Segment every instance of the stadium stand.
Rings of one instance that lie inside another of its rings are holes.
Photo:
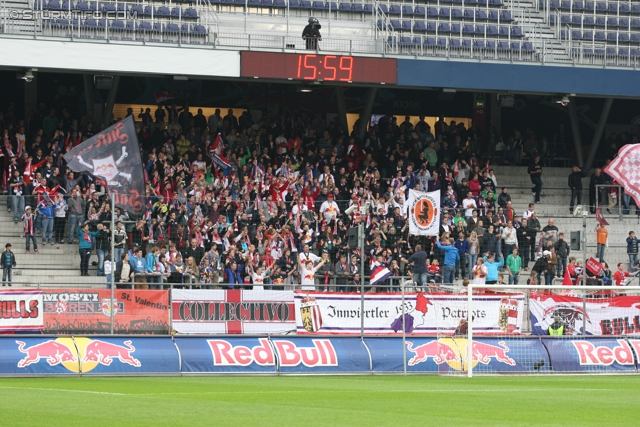
[[[513,210],[504,213],[522,218],[533,200],[526,166],[537,153],[543,157],[543,198],[534,206],[540,223],[529,242],[531,258],[539,258],[549,219],[569,238],[569,232],[581,228],[581,219],[572,218],[569,208],[568,167],[546,167],[572,147],[547,146],[530,132],[524,138],[517,133],[507,139],[508,154],[491,156],[487,140],[461,123],[439,121],[432,127],[421,121],[397,123],[390,115],[383,118],[361,143],[349,138],[338,124],[327,126],[317,118],[303,114],[281,117],[272,114],[255,123],[249,114],[204,117],[168,105],[154,113],[137,115],[137,129],[149,182],[147,212],[139,218],[117,216],[125,222],[127,251],[139,245],[145,252],[158,245],[168,254],[161,270],[180,273],[179,283],[184,280],[182,264],[175,257],[177,253],[196,259],[192,277],[194,283],[238,282],[233,286],[245,286],[248,267],[279,265],[282,273],[272,273],[287,284],[297,283],[297,266],[283,256],[288,247],[302,254],[306,243],[317,257],[326,251],[331,262],[318,273],[318,286],[327,283],[345,286],[353,280],[352,274],[343,275],[344,282],[336,282],[342,253],[351,266],[351,255],[361,256],[346,246],[347,226],[365,221],[367,232],[366,256],[382,254],[396,277],[406,276],[410,270],[401,260],[420,243],[442,265],[444,254],[435,248],[433,238],[409,236],[401,208],[408,188],[440,191],[453,236],[457,239],[459,230],[469,236],[473,225],[454,216],[464,216],[468,187],[484,221],[495,223],[497,236],[508,221],[500,213],[500,200],[481,192],[489,184],[496,195],[506,186]],[[111,219],[101,187],[87,176],[79,178],[66,173],[62,154],[88,137],[101,124],[90,115],[59,119],[55,108],[51,113],[29,116],[27,130],[19,119],[1,121],[5,135],[2,150],[6,160],[22,150],[15,167],[9,160],[5,172],[19,170],[27,181],[40,175],[46,178],[49,189],[59,184],[71,194],[76,189],[86,203],[81,216],[94,226]],[[70,216],[69,201],[65,219],[54,222],[54,241],[42,246],[43,237],[36,232],[40,252],[25,254],[24,228],[20,220],[22,201],[31,206],[38,206],[38,186],[25,184],[21,194],[8,197],[7,212],[0,213],[2,236],[20,255],[14,282],[39,283],[88,283],[103,287],[105,278],[80,276],[78,246],[67,242],[78,216]],[[618,221],[609,227],[610,244],[605,255],[611,266],[626,261],[626,239],[630,225]],[[231,167],[223,171],[212,158],[215,138],[220,132]],[[362,205],[368,199],[373,209],[365,216],[343,213],[352,204]],[[588,219],[588,255],[595,254],[595,219]],[[478,254],[493,249],[488,238],[479,239]],[[585,180],[583,201],[589,200],[589,186]],[[95,245],[105,245],[107,235],[97,238]],[[434,267],[432,280],[443,280]],[[204,266],[203,258],[210,258],[212,267]],[[329,193],[334,195],[336,205],[330,204]],[[165,131],[164,118],[172,118]],[[495,169],[495,177],[483,175]],[[23,149],[17,144],[24,139]]]
[[[390,54],[422,56],[441,56],[461,59],[542,62],[629,67],[638,65],[640,34],[640,6],[630,1],[488,0],[404,2],[368,2],[364,0],[349,2],[334,2],[287,0],[198,0],[194,2],[150,2],[27,0],[17,0],[11,3],[12,11],[28,8],[38,11],[31,19],[5,20],[1,28],[5,33],[102,41],[186,44],[238,48],[304,49],[304,43],[299,36],[310,15],[318,18],[323,24],[323,41],[317,48],[331,52]]]

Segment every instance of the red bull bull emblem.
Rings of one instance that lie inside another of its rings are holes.
[[[461,338],[440,338],[415,347],[413,342],[407,341],[407,350],[415,355],[408,360],[408,366],[414,366],[427,361],[430,357],[436,365],[440,365],[445,363],[453,369],[460,371],[467,370],[467,357],[468,343],[467,339]],[[478,341],[473,341],[472,346],[472,366],[474,367],[479,363],[487,365],[493,360],[512,366],[516,365],[515,360],[508,356],[509,348],[504,342],[498,342],[497,346]]]
[[[25,348],[25,342],[16,340],[20,352],[25,354],[25,357],[19,361],[17,366],[21,368],[38,363],[43,359],[51,366],[55,366],[67,362],[78,362],[77,354],[74,347],[73,351],[66,345],[55,340],[50,340]]]
[[[22,368],[45,361],[51,366],[61,365],[68,370],[75,373],[86,373],[94,369],[99,365],[110,366],[114,360],[136,367],[141,367],[141,362],[131,355],[136,351],[131,340],[124,341],[122,345],[112,343],[100,340],[95,340],[85,337],[61,337],[54,340],[49,340],[27,347],[25,342],[17,340],[18,350],[26,355],[18,362],[17,367]]]

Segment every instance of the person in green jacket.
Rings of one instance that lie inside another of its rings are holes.
[[[518,285],[519,281],[520,274],[522,266],[522,260],[518,253],[519,252],[518,247],[514,247],[511,254],[507,256],[506,265],[507,269],[509,273],[508,283],[511,284]]]
[[[554,323],[549,326],[548,330],[548,334],[551,336],[560,336],[564,335],[564,325],[562,324],[560,316],[556,315],[554,317]]]

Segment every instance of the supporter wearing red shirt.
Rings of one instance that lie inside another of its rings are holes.
[[[565,272],[563,283],[563,285],[568,286],[572,286],[577,284],[581,280],[581,276],[577,274],[576,267],[577,263],[575,257],[569,257],[569,263]]]

